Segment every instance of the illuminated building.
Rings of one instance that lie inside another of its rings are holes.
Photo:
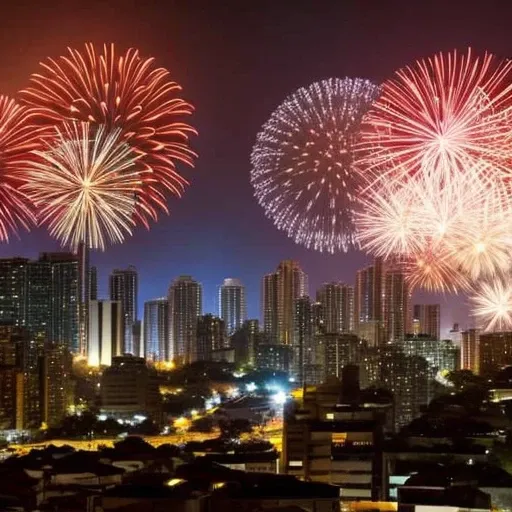
[[[290,371],[290,365],[292,357],[291,349],[290,345],[262,343],[258,347],[256,357],[256,365],[259,370],[264,370],[286,372],[286,373]]]
[[[142,344],[142,324],[141,320],[136,320],[133,325],[132,328],[133,347],[135,355],[140,357],[144,357],[144,348]]]
[[[89,310],[89,329],[88,363],[92,366],[110,366],[112,361],[112,357],[121,355],[122,353],[124,331],[122,305],[120,301],[98,300],[94,301],[90,301]]]
[[[302,398],[290,399],[285,405],[284,413],[282,450],[283,472],[307,481],[328,483],[341,486],[340,495],[342,500],[354,500],[358,499],[377,500],[386,498],[387,489],[386,470],[383,463],[383,428],[386,412],[390,406],[389,402],[379,407],[371,400],[367,401],[359,389],[357,374],[344,375],[343,386],[338,379],[332,379],[326,383],[316,386],[306,386]]]
[[[179,276],[172,284],[169,289],[168,299],[169,303],[170,341],[170,359],[183,363],[188,363],[193,362],[197,351],[196,344],[197,319],[202,313],[202,286],[190,276]]]
[[[98,284],[97,271],[97,267],[93,266],[91,268],[90,266],[89,277],[89,296],[90,294],[89,300],[97,300],[98,298]]]
[[[10,321],[17,325],[24,325],[26,316],[25,312],[26,304],[26,270],[29,260],[24,258],[2,258],[0,261],[0,321]]]
[[[161,405],[157,373],[152,369],[148,368],[144,359],[130,355],[113,357],[111,366],[104,371],[101,378],[101,413],[118,419],[133,420],[134,416],[149,417],[159,423],[161,419]]]
[[[383,309],[384,331],[384,343],[402,341],[409,325],[410,305],[410,291],[403,272],[399,270],[390,269],[385,272],[384,279],[384,292]]]
[[[281,343],[285,345],[293,345],[295,308],[295,301],[301,297],[307,295],[307,277],[297,262],[290,260],[283,260],[279,265],[275,273],[264,276],[262,288],[262,306],[264,331],[272,343]]]
[[[144,345],[144,358],[148,361],[165,361],[169,360],[169,304],[167,298],[159,298],[144,303],[143,341]]]
[[[326,333],[320,336],[324,349],[324,359],[325,380],[331,377],[341,378],[344,367],[353,364],[357,364],[360,362],[361,354],[364,342],[355,335],[351,334],[346,334]]]
[[[292,349],[291,374],[299,386],[304,382],[304,374],[305,356],[307,352],[311,350],[313,342],[314,336],[313,313],[311,301],[309,297],[306,296],[296,299],[295,304],[294,333]]]
[[[259,330],[259,320],[255,319],[250,319],[245,321],[241,328],[236,331],[230,338],[230,343],[235,352],[234,356],[236,365],[244,365],[255,366],[256,362],[256,352],[262,336]]]
[[[356,281],[354,293],[354,328],[359,337],[365,339],[372,345],[379,345],[382,341],[383,315],[383,264],[381,258],[375,258],[374,264],[358,271],[356,275]]]
[[[197,346],[196,344],[197,350],[194,360],[203,361],[212,361],[212,354],[216,351],[228,348],[227,338],[225,331],[225,324],[223,320],[211,314],[207,314],[198,317],[197,322]]]
[[[120,302],[123,310],[124,338],[124,342],[123,353],[129,353],[134,354],[133,331],[133,327],[138,318],[138,276],[135,267],[131,266],[123,270],[118,269],[114,270],[110,276],[109,282],[110,300]]]
[[[219,290],[219,316],[225,323],[227,335],[230,336],[237,330],[241,328],[247,317],[246,310],[246,305],[245,288],[239,279],[227,278],[224,281]]]
[[[348,333],[354,331],[354,287],[339,283],[334,282],[332,283],[325,283],[317,292],[317,302],[321,303],[323,308],[324,322],[325,331],[328,333]]]
[[[469,370],[476,374],[480,374],[480,331],[477,329],[471,329],[462,332],[460,346],[460,368],[463,370]]]
[[[416,304],[413,308],[413,327],[414,325],[413,334],[423,334],[428,335],[438,340],[440,339],[440,304]]]
[[[512,365],[512,331],[506,332],[493,332],[481,333],[479,336],[479,373],[486,377],[492,376],[498,371],[507,366]]]

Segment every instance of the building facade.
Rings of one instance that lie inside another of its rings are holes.
[[[413,313],[412,318],[413,324],[413,328],[412,332],[415,334],[422,334],[430,336],[437,340],[441,339],[440,326],[440,304],[416,304],[413,308]]]
[[[143,335],[144,357],[147,361],[168,361],[170,349],[169,344],[169,301],[165,298],[160,298],[145,302],[144,307]]]
[[[328,333],[345,333],[354,332],[354,287],[339,283],[324,283],[317,292],[317,302],[322,303],[323,310],[325,331]]]
[[[492,376],[501,369],[512,364],[512,330],[505,332],[493,332],[481,333],[479,337],[479,373],[483,376],[488,377]]]
[[[228,344],[226,334],[225,322],[220,318],[210,314],[206,314],[198,317],[197,324],[197,351],[196,360],[203,361],[212,361],[214,353],[217,351],[228,348]]]
[[[390,269],[385,272],[384,277],[383,313],[384,327],[384,343],[394,343],[403,340],[408,331],[410,314],[410,291],[403,270]]]
[[[469,329],[461,333],[460,350],[460,368],[463,370],[469,370],[476,374],[480,374],[480,329]]]
[[[231,336],[236,330],[240,329],[247,318],[245,288],[239,279],[227,278],[224,281],[219,290],[219,316],[225,323],[227,335]]]
[[[113,357],[122,355],[124,330],[123,313],[121,301],[99,300],[95,301],[90,301],[89,307],[88,346],[88,363],[92,366],[110,366],[112,362]]]

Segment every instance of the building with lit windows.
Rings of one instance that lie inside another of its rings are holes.
[[[230,344],[234,350],[234,356],[235,362],[238,366],[242,366],[246,365],[254,367],[256,363],[256,356],[257,348],[262,340],[263,336],[259,329],[259,320],[255,319],[250,319],[245,321],[241,328],[236,331],[230,338]]]
[[[401,270],[391,269],[384,273],[383,317],[384,323],[384,343],[391,343],[403,340],[408,330],[410,314],[410,290],[403,271]]]
[[[197,352],[197,318],[202,315],[202,286],[190,276],[179,276],[170,286],[168,295],[169,307],[170,337],[170,359],[182,363],[190,363],[196,360]]]
[[[342,283],[333,282],[323,284],[317,292],[316,300],[322,305],[323,311],[325,332],[330,333],[345,333],[354,332],[354,287],[346,285]]]
[[[138,319],[138,275],[135,267],[131,266],[126,269],[116,269],[111,273],[109,281],[110,301],[119,301],[122,307],[123,313],[124,342],[123,353],[128,353],[135,354],[135,349],[133,339],[133,328]]]
[[[478,375],[480,372],[480,329],[469,329],[461,333],[460,346],[460,368],[463,370],[469,370]]]
[[[89,308],[89,325],[88,332],[89,336],[88,355],[88,363],[92,366],[110,366],[113,357],[122,355],[124,328],[122,305],[120,301],[100,300],[90,301]]]
[[[217,351],[228,348],[228,344],[225,329],[225,324],[222,319],[210,314],[206,314],[198,317],[197,324],[197,349],[196,360],[201,361],[213,361],[213,354]]]
[[[436,339],[440,339],[440,304],[416,304],[413,308],[412,323],[413,321],[413,334],[422,334],[430,336]]]
[[[144,303],[143,339],[144,353],[144,358],[148,361],[169,361],[169,304],[167,298],[159,298]]]
[[[236,330],[240,329],[247,318],[246,305],[245,288],[239,279],[227,278],[220,287],[219,292],[219,316],[225,323],[227,335],[231,336]]]
[[[479,373],[486,377],[492,376],[504,367],[512,365],[512,330],[505,332],[493,332],[481,333],[479,337]]]

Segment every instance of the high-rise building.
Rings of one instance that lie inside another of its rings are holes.
[[[197,326],[197,319],[202,313],[202,286],[190,276],[181,276],[174,280],[169,289],[168,299],[169,303],[170,341],[170,359],[183,363],[189,363],[195,361],[197,350],[197,340],[196,336]]]
[[[0,321],[5,321],[12,322],[16,325],[21,326],[25,325],[26,313],[26,287],[27,283],[26,276],[26,270],[29,260],[24,258],[2,258],[0,261]]]
[[[133,327],[138,318],[138,276],[135,267],[131,266],[126,269],[115,269],[110,276],[109,284],[110,296],[110,300],[121,302],[124,318],[124,344],[123,353],[127,353],[134,354],[133,333]]]
[[[230,343],[234,350],[235,363],[239,366],[247,365],[255,367],[256,361],[256,353],[262,336],[259,330],[259,320],[255,319],[250,319],[245,321],[241,328],[236,331],[230,338]]]
[[[143,337],[144,349],[144,358],[148,361],[165,361],[169,360],[169,301],[165,298],[160,298],[145,302],[144,307]]]
[[[489,377],[505,367],[512,365],[512,331],[506,332],[489,332],[480,334],[479,339],[479,372],[482,376]]]
[[[78,245],[77,253],[79,273],[79,350],[80,354],[85,355],[87,354],[88,342],[88,333],[89,323],[88,310],[91,297],[91,288],[90,265],[89,257],[90,253],[88,245],[82,242]]]
[[[460,368],[463,370],[469,370],[476,374],[480,374],[480,331],[477,329],[470,329],[462,332],[460,344]]]
[[[356,365],[360,363],[363,345],[365,342],[361,340],[354,334],[347,334],[328,333],[320,335],[319,339],[324,347],[324,382],[331,377],[342,378],[342,373],[344,368],[350,365]]]
[[[219,316],[224,322],[226,327],[227,335],[231,336],[236,330],[241,328],[246,319],[246,305],[245,288],[239,279],[227,278],[224,281],[219,290]]]
[[[295,314],[294,325],[295,331],[293,339],[291,368],[293,377],[299,386],[304,382],[304,369],[306,352],[312,348],[314,337],[313,313],[311,299],[307,296],[296,299],[295,306]]]
[[[93,266],[90,267],[89,276],[89,300],[97,300],[98,298],[98,286],[97,267]]]
[[[298,263],[292,260],[284,260],[279,265],[275,273],[267,275],[263,278],[262,301],[262,306],[264,325],[264,331],[272,343],[281,343],[287,345],[293,345],[295,309],[295,300],[307,294],[307,277],[300,267]]]
[[[356,275],[356,281],[354,295],[354,328],[359,337],[366,339],[372,345],[379,345],[383,340],[383,300],[384,290],[383,263],[381,258],[375,258],[374,264],[358,271]]]
[[[424,334],[432,337],[438,341],[440,338],[440,304],[416,304],[413,308],[413,318],[414,334]]]
[[[112,358],[122,354],[124,330],[122,305],[120,301],[98,300],[89,302],[89,323],[88,330],[89,344],[87,352],[88,356],[88,363],[92,366],[111,366]]]
[[[390,269],[385,272],[384,281],[384,297],[383,306],[384,334],[384,343],[393,342],[403,340],[407,332],[409,326],[410,308],[410,290],[402,270]]]
[[[198,317],[197,322],[197,347],[196,360],[203,361],[212,361],[214,352],[224,349],[228,347],[227,339],[225,331],[225,324],[223,320],[211,314],[207,314]]]
[[[288,373],[290,370],[290,365],[292,357],[291,349],[291,345],[260,343],[257,349],[256,358],[256,367],[261,370],[285,372]]]
[[[340,283],[334,282],[323,284],[317,292],[317,302],[321,303],[323,308],[325,332],[329,333],[348,333],[354,331],[354,287]]]

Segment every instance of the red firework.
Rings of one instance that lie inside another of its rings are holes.
[[[35,110],[39,123],[53,125],[70,120],[78,120],[100,125],[106,125],[107,129],[120,128],[124,139],[141,157],[139,161],[148,170],[142,191],[146,196],[142,202],[145,206],[138,214],[142,221],[147,224],[146,214],[156,220],[157,206],[168,212],[163,191],[168,190],[179,198],[188,182],[177,172],[176,165],[178,161],[191,166],[196,156],[189,146],[189,136],[197,133],[192,127],[181,120],[193,112],[193,106],[180,97],[181,87],[170,78],[170,74],[166,69],[155,67],[153,58],[143,59],[137,49],[130,49],[124,53],[117,54],[113,45],[103,45],[103,52],[96,52],[93,44],[86,44],[84,52],[69,48],[67,55],[41,63],[42,71],[31,76],[31,85],[21,92],[22,101]]]
[[[30,199],[19,189],[26,181],[26,174],[36,156],[31,151],[41,149],[42,142],[50,131],[45,127],[38,127],[34,125],[33,116],[29,109],[18,104],[14,100],[4,96],[0,96],[0,241],[8,241],[12,233],[16,234],[20,227],[28,229],[36,220]]]

